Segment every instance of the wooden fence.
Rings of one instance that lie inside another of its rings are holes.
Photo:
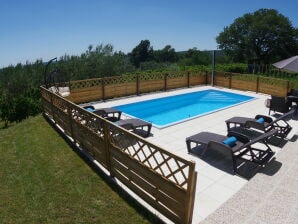
[[[293,87],[295,83],[292,83],[288,80],[280,79],[269,77],[265,77],[245,74],[223,73],[217,72],[215,78],[215,85],[224,87],[229,88],[242,90],[247,91],[251,91],[259,93],[263,93],[276,96],[286,96],[289,91],[289,89]]]
[[[117,97],[132,95],[137,95],[150,92],[159,91],[165,91],[171,89],[189,87],[199,85],[211,84],[211,74],[207,72],[200,72],[194,71],[190,72],[182,71],[184,72],[153,73],[117,76],[107,78],[87,79],[88,80],[73,81],[69,83],[71,92],[67,99],[75,103],[82,103],[94,101],[104,100]],[[241,74],[217,72],[214,78],[214,85],[216,86],[268,94],[278,96],[286,96],[286,95],[290,88],[298,88],[298,83],[292,82],[287,80],[246,74]]]
[[[197,174],[195,170],[195,163],[184,159],[175,155],[120,127],[88,111],[50,91],[43,87],[41,87],[44,115],[48,117],[54,124],[62,128],[65,134],[101,164],[110,174],[110,176],[115,177],[150,205],[175,223],[192,223],[192,217],[195,194]],[[113,95],[106,90],[105,94],[108,96]],[[130,92],[129,87],[126,92]],[[92,88],[93,86],[87,87]]]
[[[71,95],[66,98],[75,103],[81,103],[101,100],[105,100],[111,98],[124,96],[131,95],[138,95],[144,93],[158,91],[165,91],[170,89],[188,87],[198,85],[206,85],[208,76],[207,72],[184,72],[154,73],[142,74],[117,76],[106,78],[90,79],[70,82]]]

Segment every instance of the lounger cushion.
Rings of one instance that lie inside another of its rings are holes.
[[[94,110],[94,109],[90,107],[86,107],[86,110],[90,112],[93,112]]]
[[[223,143],[231,147],[235,146],[237,139],[236,137],[232,136],[228,138],[223,141]]]
[[[262,118],[257,119],[256,122],[260,123],[264,123],[265,122],[264,118],[260,117]]]
[[[65,97],[70,95],[70,91],[69,87],[65,86],[67,87],[58,87],[58,92],[60,96]]]

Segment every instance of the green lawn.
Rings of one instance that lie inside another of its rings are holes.
[[[133,206],[135,203],[125,200],[99,175],[92,169],[88,165],[59,135],[46,121],[40,114],[39,116],[31,118],[6,129],[0,129],[0,223],[95,223],[150,223],[149,219],[153,220],[155,219],[147,215],[143,216],[136,210],[143,210],[138,206]]]

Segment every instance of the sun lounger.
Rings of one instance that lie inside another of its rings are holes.
[[[143,137],[147,137],[150,135],[152,124],[148,122],[138,119],[127,119],[123,120],[120,120],[115,122],[115,124],[124,128],[128,130],[132,130],[135,133]]]
[[[100,116],[101,116],[106,119],[113,122],[118,121],[122,118],[121,117],[122,111],[119,110],[114,108],[100,108],[102,109],[97,109],[92,112]]]
[[[119,110],[115,108],[104,108],[96,109],[92,106],[85,106],[84,108],[89,111],[94,113],[108,120],[113,122],[118,121],[122,118],[121,117],[122,111]]]
[[[284,114],[273,120],[272,118],[264,115],[256,115],[255,118],[239,117],[233,117],[227,120],[226,121],[228,131],[232,131],[234,127],[240,127],[253,128],[259,130],[263,132],[267,132],[273,129],[277,130],[276,136],[280,137],[281,138],[286,138],[289,133],[292,129],[291,125],[286,121],[294,114],[294,110],[293,109],[288,112]]]
[[[241,163],[246,162],[251,162],[259,166],[263,166],[269,161],[270,161],[274,154],[270,147],[267,143],[267,139],[271,137],[276,134],[277,130],[271,130],[270,132],[264,133],[259,136],[252,139],[240,133],[230,131],[227,136],[221,135],[214,133],[206,132],[202,132],[192,136],[186,138],[186,141],[188,152],[192,150],[191,146],[193,143],[197,146],[200,145],[203,147],[202,158],[207,153],[211,151],[216,151],[226,158],[229,158],[231,161],[231,167],[234,173],[237,173],[239,167]],[[225,144],[224,142],[231,136],[236,138],[232,145]]]

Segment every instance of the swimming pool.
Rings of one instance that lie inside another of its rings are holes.
[[[254,97],[218,90],[209,89],[211,90],[205,90],[183,94],[149,100],[117,106],[113,106],[126,114],[152,123],[156,128],[162,128],[204,115],[233,106],[252,100]]]

